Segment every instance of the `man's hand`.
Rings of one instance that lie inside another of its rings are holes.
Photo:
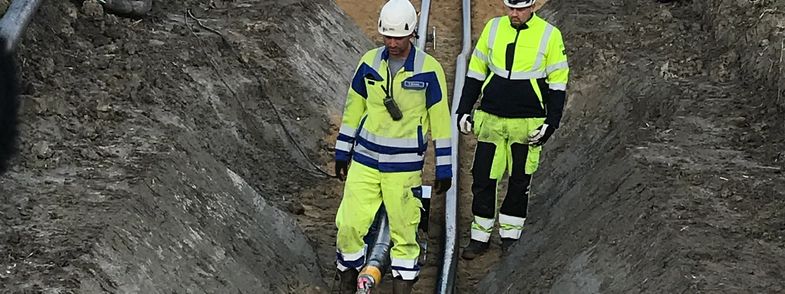
[[[344,181],[348,173],[348,161],[336,160],[335,165],[335,174],[338,179],[342,181]]]
[[[446,178],[448,179],[444,179],[436,180],[434,186],[434,192],[437,194],[441,194],[445,193],[449,190],[451,186],[452,180],[451,178]]]
[[[543,124],[530,134],[529,133],[528,142],[529,145],[540,146],[544,144],[554,132],[556,130],[547,124]]]
[[[472,132],[473,126],[473,120],[470,114],[460,114],[460,116],[458,122],[458,129],[461,133],[465,134],[469,134]]]

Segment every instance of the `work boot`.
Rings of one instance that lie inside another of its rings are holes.
[[[414,280],[410,280],[394,279],[393,282],[393,294],[408,294],[412,293],[413,286],[415,282]]]
[[[502,238],[501,241],[501,248],[503,253],[508,253],[509,250],[511,246],[513,246],[517,240],[517,239],[506,238]]]
[[[489,242],[483,242],[472,239],[467,247],[464,248],[462,254],[462,258],[468,260],[472,260],[478,256],[481,255],[487,251],[489,247]]]
[[[340,293],[352,294],[356,292],[357,286],[357,280],[359,272],[355,269],[352,268],[345,271],[339,273],[340,277]]]

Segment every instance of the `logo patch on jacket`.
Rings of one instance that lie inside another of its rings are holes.
[[[413,81],[405,80],[402,82],[402,86],[404,89],[417,90],[421,90],[426,88],[427,84],[426,82],[420,81]]]

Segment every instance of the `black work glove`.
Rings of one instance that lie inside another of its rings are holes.
[[[335,174],[336,176],[339,180],[344,181],[348,173],[348,161],[339,160],[335,160]]]
[[[528,145],[540,146],[544,144],[555,131],[555,128],[551,127],[547,124],[543,124],[534,131],[529,134],[528,141]]]
[[[451,178],[448,178],[444,179],[438,179],[435,181],[434,188],[434,192],[437,194],[441,194],[445,193],[449,190],[451,186],[452,180]]]

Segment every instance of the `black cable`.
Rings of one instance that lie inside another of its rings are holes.
[[[192,14],[190,9],[187,9],[187,16],[193,19],[200,27],[213,33],[219,36],[224,44],[232,53],[239,62],[244,65],[247,71],[252,73],[256,80],[263,97],[272,108],[279,124],[288,138],[307,162],[319,173],[309,170],[298,165],[295,166],[307,172],[313,173],[316,175],[321,175],[332,178],[337,178],[337,176],[329,174],[309,158],[290,132],[288,130],[284,122],[280,113],[275,105],[267,95],[262,94],[265,92],[261,88],[263,84],[261,79],[253,70],[247,62],[243,61],[239,54],[237,53],[226,38],[220,32],[205,25],[197,18]],[[211,58],[213,57],[204,50],[205,46],[201,46],[204,54],[210,59],[210,63],[221,78],[222,81],[233,95],[242,109],[244,114],[248,113],[243,104],[239,99],[236,92],[229,86],[224,77],[218,69],[216,62]],[[185,18],[186,25],[193,36],[203,43],[201,39],[196,34]]]

